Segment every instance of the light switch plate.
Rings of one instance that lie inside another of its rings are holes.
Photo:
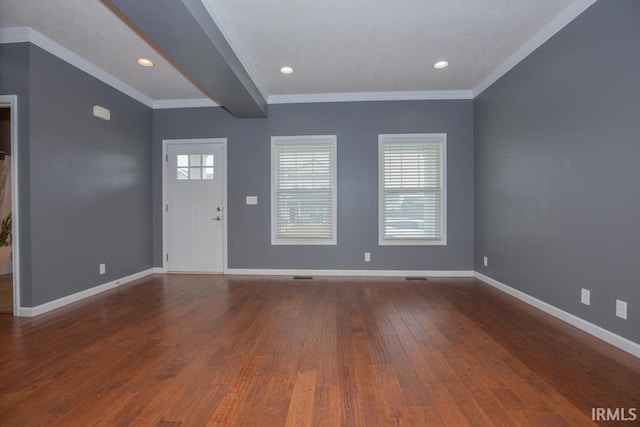
[[[246,205],[256,205],[258,204],[257,200],[257,196],[246,196]]]
[[[627,303],[624,301],[620,300],[616,300],[616,316],[621,318],[623,319],[627,319]]]
[[[581,291],[581,303],[586,305],[590,305],[590,290],[582,288]]]

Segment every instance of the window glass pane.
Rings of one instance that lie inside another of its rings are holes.
[[[208,167],[203,169],[203,179],[208,180],[213,180],[214,178],[214,168],[210,167]]]
[[[381,139],[380,154],[380,186],[381,208],[380,212],[381,230],[381,240],[404,240],[404,244],[432,244],[445,241],[445,236],[443,166],[444,138],[431,135],[386,135]]]
[[[201,166],[201,155],[191,155],[189,156],[190,160],[190,166]]]
[[[177,158],[177,165],[180,167],[187,167],[188,165],[188,155],[178,155]]]
[[[192,180],[200,180],[201,178],[201,168],[190,168],[189,171],[189,179]]]
[[[213,167],[214,165],[214,156],[210,154],[206,154],[208,155],[203,155],[204,159],[204,165]]]
[[[188,180],[189,178],[188,168],[178,168],[177,171],[177,179],[180,180]]]
[[[281,241],[293,244],[335,243],[335,136],[305,138],[301,136],[299,141],[289,138],[283,141],[273,138],[273,180],[274,190],[272,226],[274,234],[272,238],[274,243]]]

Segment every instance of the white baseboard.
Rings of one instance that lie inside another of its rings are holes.
[[[165,268],[161,267],[155,267],[153,268],[152,269],[152,273],[155,274],[162,274],[167,273],[167,270]]]
[[[17,312],[17,316],[28,317],[33,317],[62,307],[120,286],[130,282],[147,276],[153,274],[153,269],[148,269],[95,287],[42,304],[35,307],[20,307]]]
[[[243,269],[229,268],[223,273],[229,275],[263,275],[290,276],[294,275],[315,276],[332,276],[377,277],[414,277],[418,276],[437,277],[473,277],[473,271],[424,270],[335,270],[291,269]]]
[[[561,320],[608,343],[640,358],[640,344],[634,342],[567,312],[547,303],[506,285],[492,278],[474,271],[474,277],[497,289],[502,291]]]

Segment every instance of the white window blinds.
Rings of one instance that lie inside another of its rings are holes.
[[[336,238],[336,136],[303,136],[299,137],[272,137],[272,244],[336,244]]]
[[[445,172],[446,134],[410,134],[408,135],[379,135],[379,244],[384,245],[446,245],[446,199]]]

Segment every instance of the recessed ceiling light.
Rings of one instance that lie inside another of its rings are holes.
[[[449,65],[448,61],[441,60],[443,61],[439,61],[434,64],[434,68],[439,69],[445,68]]]
[[[286,66],[282,66],[284,67],[280,68],[280,72],[284,74],[290,74],[294,71],[292,67]]]
[[[152,62],[151,60],[144,58],[138,58],[136,62],[140,65],[146,67],[150,67],[154,66],[153,60]]]

